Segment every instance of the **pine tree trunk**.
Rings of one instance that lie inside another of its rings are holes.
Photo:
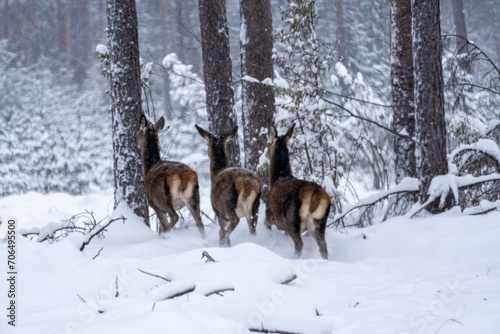
[[[232,65],[230,56],[229,33],[227,22],[226,5],[226,0],[199,0],[199,9],[202,45],[203,68],[206,94],[208,119],[210,124],[209,128],[211,132],[220,135],[231,130],[237,124],[234,108],[234,92],[232,86]],[[231,166],[240,166],[240,156],[238,138],[236,137],[227,144],[228,161]]]
[[[141,159],[137,146],[137,140],[136,136],[139,130],[140,118],[142,113],[141,104],[141,90],[139,56],[139,49],[135,0],[108,0],[107,14],[108,20],[108,40],[111,68],[110,89],[112,100],[111,108],[112,116],[114,175],[114,204],[116,208],[119,203],[123,201],[131,208],[136,215],[144,219],[145,224],[149,225],[148,205],[145,193]]]
[[[168,54],[172,52],[169,42],[175,40],[171,36],[175,36],[175,32],[173,32],[171,28],[175,26],[172,21],[172,17],[171,13],[172,9],[170,0],[161,0],[159,4],[160,5],[162,33],[162,58]],[[163,88],[164,106],[167,120],[173,120],[173,113],[170,96],[170,81],[168,73],[163,73]]]
[[[455,33],[457,36],[456,41],[457,39],[457,46],[458,54],[467,54],[468,50],[467,45],[467,32],[465,18],[463,3],[463,0],[452,0],[452,4],[453,14],[455,29]]]
[[[347,68],[347,63],[346,42],[346,33],[344,15],[344,9],[343,0],[336,0],[336,10],[337,26],[336,33],[337,37],[336,46],[338,57],[339,57],[339,61],[343,62]]]
[[[419,199],[422,204],[428,199],[428,190],[434,176],[447,174],[448,170],[446,152],[446,134],[444,108],[444,88],[441,59],[442,51],[440,27],[440,13],[439,0],[413,0],[412,15],[414,65],[416,125],[416,146],[417,168],[419,180]],[[427,208],[432,212],[437,212],[445,208],[438,208],[438,203],[434,203]]]
[[[241,0],[240,4],[241,26],[240,38],[242,83],[242,106],[245,162],[244,166],[252,170],[257,170],[260,157],[266,147],[268,130],[273,121],[275,110],[274,90],[272,86],[262,83],[263,79],[274,79],[272,56],[272,16],[270,0]],[[267,175],[258,172],[260,178],[264,185],[262,197],[264,201],[267,197],[266,185],[269,181]],[[255,83],[254,79],[260,81]]]
[[[414,86],[413,73],[412,37],[411,32],[411,0],[391,0],[391,74],[392,94],[393,116],[393,130],[398,133],[404,134],[409,137],[394,136],[395,164],[396,184],[406,177],[416,177],[415,143],[412,139],[415,134]]]

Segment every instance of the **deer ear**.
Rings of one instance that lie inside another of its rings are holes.
[[[140,122],[140,126],[139,130],[142,131],[144,131],[147,127],[147,120],[145,116],[143,115],[145,114],[141,114]]]
[[[288,147],[288,144],[293,134],[294,126],[295,128],[295,122],[289,129],[285,135],[285,142]]]
[[[237,135],[238,127],[239,126],[235,126],[232,130],[224,135],[224,142],[226,143],[232,139]]]
[[[158,133],[160,131],[164,128],[165,124],[165,120],[163,116],[157,121],[157,123],[155,125],[155,129]]]
[[[276,141],[277,137],[277,131],[274,125],[272,125],[269,127],[268,136],[268,142],[271,143]]]
[[[210,142],[210,133],[202,128],[195,124],[195,126],[198,132],[201,136],[202,137],[208,142]]]

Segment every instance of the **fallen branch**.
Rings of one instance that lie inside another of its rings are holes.
[[[97,231],[97,232],[91,234],[87,241],[83,242],[79,250],[82,251],[83,251],[85,247],[89,244],[94,237],[98,235],[102,232],[112,223],[118,220],[123,220],[121,221],[125,222],[126,218],[122,216],[123,217],[119,218],[112,219],[98,230]]]
[[[171,280],[166,278],[159,275],[153,274],[140,269],[137,270],[145,274],[158,278],[162,279],[168,282],[171,282]]]
[[[290,332],[278,330],[273,330],[261,329],[249,328],[250,333],[251,332],[254,332],[270,334],[301,334],[297,332]]]
[[[204,295],[207,297],[214,294],[218,294],[218,295],[223,292],[230,291],[235,291],[235,289],[233,288],[225,288],[221,289],[215,290]]]
[[[166,298],[164,300],[171,299],[181,296],[185,294],[187,294],[195,290],[196,286],[194,284],[193,286],[183,291],[177,293]]]
[[[207,251],[203,251],[201,259],[205,258],[206,256],[207,260],[206,259],[205,263],[212,262],[217,262]]]
[[[290,283],[296,279],[297,279],[297,275],[294,275],[292,276],[288,279],[284,281],[280,284],[285,285],[286,285]]]
[[[336,215],[333,221],[327,225],[329,227],[333,225],[337,222],[345,217],[346,215],[354,210],[373,205],[378,202],[387,198],[390,196],[399,194],[404,193],[414,193],[418,191],[418,180],[414,178],[406,178],[401,181],[398,185],[391,189],[373,195],[361,200],[355,205],[349,208],[343,212]]]

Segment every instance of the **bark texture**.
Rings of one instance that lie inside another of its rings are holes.
[[[253,170],[257,170],[259,159],[266,147],[268,130],[272,123],[275,110],[274,88],[269,84],[263,83],[264,80],[273,80],[272,41],[272,14],[270,0],[240,0],[241,31],[240,36],[242,76],[242,101],[244,146],[245,156],[244,167]],[[260,180],[265,185],[269,184],[267,175],[259,175]],[[264,198],[267,193],[267,187],[264,185]]]
[[[202,44],[202,49],[203,69],[206,93],[208,118],[210,124],[209,131],[218,135],[229,132],[237,125],[234,107],[234,92],[232,86],[232,65],[230,55],[229,39],[226,9],[226,0],[199,0],[199,10]],[[236,137],[228,143],[227,148],[228,158],[230,166],[240,166],[240,156],[238,138]]]
[[[393,116],[393,131],[406,135],[410,138],[399,136],[394,137],[395,164],[396,184],[406,177],[416,177],[415,142],[410,139],[414,137],[415,131],[414,90],[411,19],[411,0],[391,0],[391,74],[392,94]]]
[[[439,0],[413,0],[412,13],[414,63],[416,126],[416,153],[417,169],[419,180],[419,199],[423,204],[428,198],[428,191],[432,178],[438,175],[447,174],[448,170],[446,152],[446,130],[445,125],[443,80],[441,59],[442,49],[440,27],[440,13]],[[431,212],[435,212],[439,209],[437,203],[429,207]]]
[[[123,201],[133,210],[136,215],[144,219],[145,223],[149,225],[148,205],[145,192],[140,152],[137,147],[137,134],[139,130],[142,111],[141,104],[141,90],[137,20],[135,0],[108,0],[107,12],[108,22],[108,41],[110,56],[111,71],[110,80],[112,102],[111,106],[112,116],[114,176],[114,203],[116,208],[119,203]]]

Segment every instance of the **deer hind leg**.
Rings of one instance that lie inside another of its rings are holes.
[[[300,227],[301,223],[301,219],[297,213],[293,218],[292,224],[288,225],[288,231],[287,231],[289,235],[292,239],[294,243],[295,249],[294,258],[296,259],[300,257],[302,252],[303,244],[303,242],[301,238],[301,231]]]
[[[170,203],[164,208],[167,210],[165,210],[168,214],[170,218],[170,223],[168,224],[163,224],[162,222],[162,225],[164,225],[164,231],[160,231],[163,232],[168,232],[175,226],[179,219],[179,216],[174,209]]]
[[[326,215],[324,219],[318,220],[309,218],[308,223],[308,228],[311,234],[318,245],[320,253],[323,259],[328,259],[328,255],[327,246],[325,239],[325,229],[327,216]]]
[[[222,247],[229,247],[230,245],[230,235],[234,230],[238,224],[239,222],[239,218],[234,214],[232,214],[229,218],[229,220],[225,220],[223,217],[223,219],[225,223],[224,229],[222,225],[223,224],[220,224],[220,230],[219,236],[220,236],[219,240],[221,248]],[[220,216],[219,218],[219,222],[221,223],[221,218]]]
[[[260,192],[255,199],[252,205],[251,216],[246,216],[247,221],[249,228],[250,234],[255,236],[256,232],[256,227],[258,219],[258,212],[260,204]]]
[[[193,193],[186,206],[187,206],[196,223],[197,226],[203,239],[207,238],[206,237],[204,226],[201,218],[200,211],[200,203],[199,188],[197,184],[193,190]]]

